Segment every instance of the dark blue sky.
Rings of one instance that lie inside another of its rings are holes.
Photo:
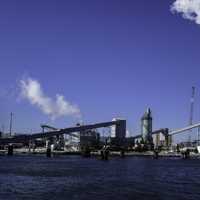
[[[0,86],[0,123],[8,126],[9,114],[12,110],[15,114],[14,125],[16,131],[37,130],[41,122],[50,122],[47,116],[43,115],[40,110],[23,100],[17,101],[18,94],[17,85],[19,80],[24,76],[30,76],[40,82],[46,94],[53,97],[58,93],[63,94],[67,100],[78,105],[82,113],[85,122],[107,121],[115,117],[122,117],[127,119],[128,126],[131,131],[137,133],[140,129],[140,117],[148,106],[152,108],[154,119],[154,128],[166,127],[177,128],[187,125],[189,120],[189,107],[191,88],[192,84],[197,87],[195,110],[195,121],[199,121],[200,115],[200,26],[191,21],[183,19],[180,15],[170,13],[170,5],[175,1],[169,0],[134,0],[87,0],[83,1],[79,0],[68,1],[64,0],[39,0],[29,1],[25,0],[15,1],[0,1],[0,67],[1,71]],[[56,120],[52,124],[62,127],[66,127],[75,123],[75,119],[67,117]]]

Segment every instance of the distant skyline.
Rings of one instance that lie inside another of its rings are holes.
[[[6,130],[9,131],[9,122],[10,112],[14,112],[13,121],[14,132],[21,132],[40,131],[40,123],[47,123],[61,128],[74,125],[81,120],[85,123],[91,123],[111,120],[118,117],[126,119],[131,136],[140,132],[140,118],[149,106],[152,110],[153,120],[153,129],[164,128],[176,129],[188,125],[189,119],[191,87],[196,86],[194,122],[200,121],[200,24],[200,0],[154,0],[150,1],[142,0],[137,1],[127,0],[88,0],[82,1],[48,0],[22,1],[12,0],[0,2],[0,67],[1,71],[0,86],[0,128],[3,124]],[[41,90],[37,90],[37,97],[31,94],[28,86],[26,95],[22,97],[22,89],[20,85],[24,80],[27,85],[29,79],[34,80],[40,86]],[[77,114],[82,116],[77,118]]]

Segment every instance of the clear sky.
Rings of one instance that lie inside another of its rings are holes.
[[[64,96],[66,100],[78,106],[80,110],[85,123],[91,123],[111,120],[114,117],[121,117],[127,119],[128,127],[132,134],[138,133],[140,129],[140,118],[148,106],[152,109],[154,119],[153,124],[154,129],[167,127],[173,129],[185,126],[189,123],[189,112],[191,89],[193,85],[197,87],[195,102],[195,114],[194,121],[200,121],[200,25],[190,20],[185,19],[178,13],[173,14],[169,9],[174,0],[84,0],[36,0],[32,1],[22,0],[0,1],[0,70],[1,74],[0,83],[0,124],[4,124],[8,128],[10,111],[14,112],[14,129],[18,132],[22,131],[39,130],[39,124],[48,122],[58,127],[67,127],[75,124],[77,119],[70,116],[60,117],[53,121],[36,106],[25,99],[19,98],[20,94],[19,83],[24,77],[31,77],[39,82],[45,94],[55,100],[56,93]]]

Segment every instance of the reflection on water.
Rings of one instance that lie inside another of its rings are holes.
[[[131,157],[123,159],[118,158],[114,158],[108,161],[102,161],[94,159],[84,159],[78,156],[64,156],[51,158],[47,158],[43,156],[20,156],[8,157],[0,156],[0,200],[31,199],[72,200],[76,199],[85,200],[105,200],[110,199],[117,200],[132,199],[165,200],[172,199],[181,200],[192,199],[196,200],[200,199],[200,160],[163,159],[155,160],[148,158],[141,158]]]

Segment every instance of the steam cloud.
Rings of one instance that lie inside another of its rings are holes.
[[[176,12],[178,13],[182,13],[183,18],[191,20],[197,22],[195,23],[200,25],[200,0],[177,0],[172,4],[171,9],[171,10],[174,14]]]
[[[81,116],[79,108],[75,105],[72,104],[65,100],[64,96],[57,94],[55,100],[45,95],[43,91],[39,82],[38,81],[31,78],[29,78],[25,80],[21,80],[20,83],[21,94],[23,98],[28,100],[32,105],[36,105],[43,113],[48,115],[50,116],[52,120],[54,120],[60,117],[67,116],[71,116],[80,118]]]

